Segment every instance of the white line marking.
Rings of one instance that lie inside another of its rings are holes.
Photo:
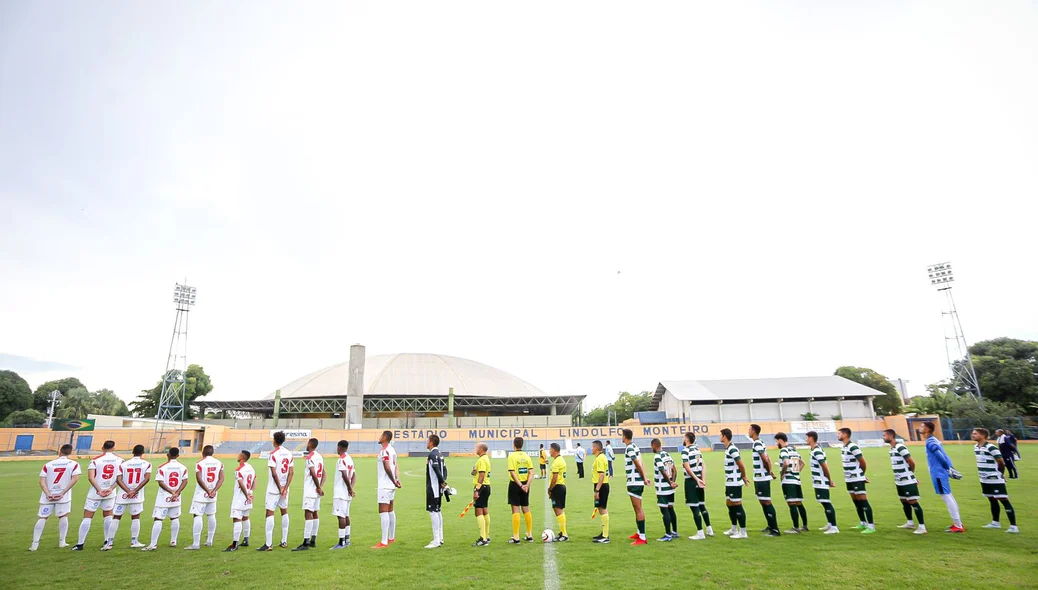
[[[555,590],[559,588],[558,572],[554,547],[552,543],[544,543],[543,573],[545,590]],[[545,524],[549,525],[554,517],[554,513],[552,509],[546,486],[545,489]]]

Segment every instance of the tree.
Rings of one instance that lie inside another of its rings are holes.
[[[653,392],[643,391],[637,394],[632,394],[626,391],[620,393],[615,402],[593,409],[584,415],[583,422],[588,425],[603,425],[607,424],[609,413],[615,413],[614,423],[621,423],[626,420],[633,418],[636,412],[648,411],[652,404]]]
[[[78,387],[70,390],[63,396],[55,412],[56,417],[64,419],[81,419],[86,418],[88,414],[94,413],[94,406],[92,396],[88,390],[84,387]]]
[[[11,413],[4,419],[3,424],[9,427],[38,427],[43,425],[46,421],[47,416],[43,413],[37,410],[31,408],[24,410],[16,411]]]
[[[950,382],[940,382],[927,385],[926,389],[930,395],[913,398],[904,411],[924,415],[937,415],[943,417],[950,417],[953,413],[955,403],[959,396],[953,391]]]
[[[32,408],[33,404],[32,390],[26,381],[14,371],[0,370],[0,416],[6,416],[13,412]]]
[[[66,378],[49,381],[37,387],[33,395],[34,399],[33,404],[33,408],[46,414],[49,410],[50,400],[50,396],[53,391],[58,390],[64,396],[70,389],[87,387],[77,378],[71,376]]]
[[[874,408],[878,415],[894,415],[902,412],[902,405],[900,395],[896,388],[886,377],[871,369],[851,366],[841,366],[835,371],[835,375],[843,377],[879,391],[884,395],[874,398]]]
[[[213,387],[211,379],[204,371],[203,367],[196,364],[191,364],[185,374],[184,392],[185,400],[188,405],[197,398],[205,395],[212,391]],[[159,401],[162,389],[163,382],[161,378],[154,388],[147,390],[142,390],[141,394],[135,401],[131,402],[130,407],[134,416],[143,417],[153,417],[157,414]],[[188,406],[187,417],[193,417],[193,413]]]
[[[130,416],[129,410],[125,402],[121,399],[112,391],[108,389],[102,389],[93,393],[93,411],[90,413],[115,416]]]
[[[1007,402],[1026,407],[1038,400],[1038,342],[1003,337],[976,343],[969,349],[979,383],[982,397],[988,400]]]

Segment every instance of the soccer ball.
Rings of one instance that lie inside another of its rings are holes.
[[[554,542],[555,536],[554,532],[550,529],[545,529],[542,534],[542,541],[546,543]]]

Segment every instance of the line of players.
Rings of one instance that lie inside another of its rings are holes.
[[[88,493],[74,551],[82,551],[97,511],[103,512],[104,550],[113,549],[123,514],[131,514],[130,547],[155,551],[165,520],[170,520],[170,547],[177,547],[182,496],[189,482],[188,468],[179,462],[179,448],[170,448],[166,462],[155,469],[158,490],[149,545],[138,540],[146,486],[152,479],[152,464],[143,458],[144,446],[135,446],[132,459],[124,460],[113,453],[115,442],[105,441],[102,454],[92,459],[88,467]],[[71,458],[72,445],[62,445],[59,458],[45,464],[39,475],[40,507],[30,550],[36,551],[47,520],[52,514],[59,518],[59,547],[66,547],[72,488],[82,476],[80,465]],[[294,476],[293,454],[283,447],[285,435],[277,431],[267,463],[268,475],[265,503],[265,542],[258,551],[272,551],[275,511],[281,512],[282,535],[280,547],[287,548],[290,520],[288,513],[289,490]],[[212,546],[216,528],[216,501],[225,480],[223,463],[213,457],[213,446],[206,446],[195,468],[196,487],[189,512],[194,516],[190,550],[199,550],[204,523],[208,531],[205,546]],[[1000,470],[1004,461],[984,428],[972,431],[982,492],[990,501],[994,520],[983,528],[999,528],[999,504],[1005,508],[1012,533],[1019,532]],[[395,542],[394,494],[402,487],[390,430],[381,435],[377,469],[378,501],[382,538],[373,548],[382,549]],[[912,456],[891,430],[884,432],[898,492],[907,520],[900,528],[915,528],[918,535],[926,532]],[[714,536],[705,502],[706,472],[694,434],[688,433],[681,451],[686,506],[691,508],[698,533],[688,539],[699,540]],[[523,438],[516,438],[508,462],[509,481],[508,502],[512,509],[512,543],[520,543],[520,524],[525,518],[527,542],[533,541],[529,497],[534,463],[523,450]],[[742,487],[750,482],[730,429],[721,429],[721,440],[725,447],[725,494],[731,528],[723,533],[733,539],[747,538],[746,515],[742,503]],[[775,435],[779,455],[781,487],[794,525],[787,535],[809,531],[800,475],[806,463],[782,432]],[[235,471],[232,507],[233,540],[226,552],[249,546],[256,477],[249,451],[241,451]],[[305,458],[303,542],[294,551],[316,548],[320,505],[326,479],[323,457],[317,451],[318,439],[309,439]],[[865,489],[867,465],[848,428],[838,431],[846,487],[857,510],[862,535],[876,531]],[[677,468],[659,439],[653,439],[653,481],[665,531],[661,543],[679,539],[674,497],[677,489]],[[338,542],[332,550],[350,546],[350,504],[355,495],[356,472],[346,439],[338,442],[332,513],[338,519]],[[631,430],[623,429],[626,490],[635,513],[637,532],[630,537],[633,546],[647,544],[642,499],[648,478]],[[437,548],[444,543],[440,500],[448,495],[447,472],[435,435],[429,437],[426,477],[427,510],[432,518],[433,540],[426,548]],[[757,425],[751,425],[754,488],[766,520],[765,536],[780,536],[776,511],[771,500],[772,465]],[[610,543],[608,503],[612,473],[611,448],[596,439],[592,446],[592,476],[595,516],[601,515],[602,531],[591,540],[597,543]],[[826,514],[825,534],[839,534],[829,492],[835,486],[816,432],[808,432],[813,489]],[[476,447],[477,460],[473,470],[473,501],[480,535],[474,546],[489,545],[490,463],[485,443]],[[566,499],[566,463],[558,443],[550,444],[551,476],[547,490],[560,531],[549,540],[567,542]],[[947,503],[951,487],[946,480],[934,479],[935,489]],[[964,532],[955,507],[951,532]],[[548,462],[542,447],[540,457],[543,474]]]

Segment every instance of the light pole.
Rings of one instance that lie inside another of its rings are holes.
[[[954,278],[951,262],[944,262],[927,267],[928,276],[931,284],[939,293],[945,293],[945,304],[942,310],[942,315],[944,322],[946,354],[953,379],[953,384],[958,383],[972,394],[976,395],[978,399],[982,398],[978,380],[954,301],[952,293]]]
[[[187,337],[189,312],[196,302],[197,288],[176,283],[173,295],[176,313],[174,326],[156,414],[155,431],[152,452],[156,452],[163,445],[164,433],[175,429],[164,427],[171,422],[179,421],[179,440],[183,440],[184,425],[187,409],[185,394],[185,378],[187,367]]]
[[[54,390],[50,395],[50,401],[47,421],[46,422],[46,428],[50,429],[52,427],[53,419],[56,407],[59,403],[59,399],[61,398],[61,392],[58,390]]]

